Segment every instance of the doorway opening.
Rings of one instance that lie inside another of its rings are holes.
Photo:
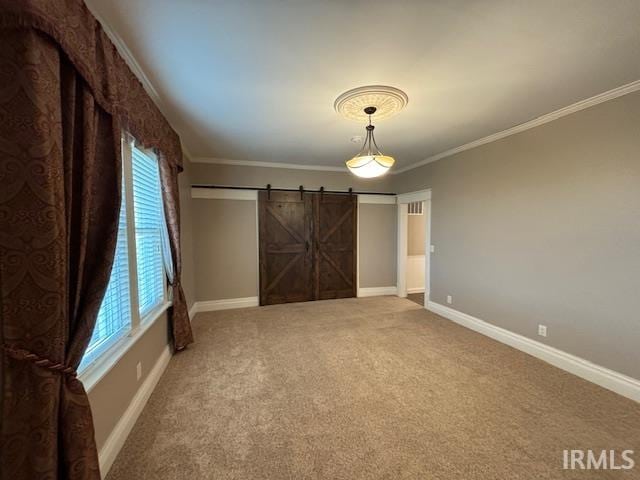
[[[430,236],[431,190],[426,190],[398,196],[398,237],[397,294],[425,307],[428,305],[430,281],[430,263],[431,243]]]
[[[426,216],[424,210],[424,200],[408,203],[407,234],[406,280],[407,298],[417,304],[424,305],[425,280],[426,232]]]

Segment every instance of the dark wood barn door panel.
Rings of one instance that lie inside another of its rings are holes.
[[[271,192],[270,196],[262,190],[259,194],[259,232],[260,304],[265,305],[312,300],[314,295],[313,286],[313,268],[311,243],[312,231],[312,198],[305,194],[302,199],[300,193],[288,192]]]
[[[337,298],[356,297],[356,238],[357,206],[356,197],[351,195],[325,194],[314,194],[314,257],[315,263],[314,296],[316,300]]]

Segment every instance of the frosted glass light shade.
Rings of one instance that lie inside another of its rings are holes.
[[[393,157],[382,155],[365,155],[361,156],[357,156],[346,162],[348,169],[357,176],[363,178],[372,178],[382,176],[388,172],[395,162]]]

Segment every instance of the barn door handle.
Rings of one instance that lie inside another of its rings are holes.
[[[309,250],[309,241],[305,241],[305,246],[307,253]]]

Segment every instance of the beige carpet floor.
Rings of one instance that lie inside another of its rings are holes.
[[[428,312],[409,300],[392,297],[371,297],[203,313],[193,320],[197,342],[172,360],[110,472],[108,480],[240,479],[391,479],[504,480],[527,479],[640,479],[640,465],[632,471],[562,471],[562,449],[634,449],[636,462],[640,464],[640,405]]]
[[[409,294],[407,295],[407,299],[419,305],[424,306],[424,293],[415,293],[413,294]]]

